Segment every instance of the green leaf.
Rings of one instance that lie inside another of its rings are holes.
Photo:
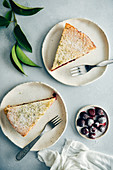
[[[32,52],[32,48],[28,41],[26,37],[22,31],[19,25],[17,24],[14,29],[14,34],[17,41],[21,46],[27,50],[27,51]]]
[[[12,8],[13,8],[14,12],[21,15],[26,15],[27,16],[35,14],[41,10],[44,8],[38,8],[40,7],[35,8],[31,8],[24,6],[21,5],[17,3],[12,0],[9,0]]]
[[[16,47],[16,54],[19,59],[21,62],[30,66],[33,66],[41,68],[41,67],[36,64],[28,58],[18,45]]]
[[[7,8],[10,8],[10,6],[8,2],[6,1],[8,0],[4,0],[3,2],[3,6]]]
[[[6,17],[0,16],[0,17],[0,26],[6,26],[11,22],[9,21],[5,18]]]
[[[12,56],[13,63],[14,62],[20,71],[24,74],[25,74],[21,64],[17,57],[15,50],[15,44],[12,49],[11,55],[12,53],[11,57]]]
[[[11,21],[12,15],[12,10],[11,10],[7,12],[5,16],[6,19],[10,21]]]
[[[7,12],[5,16],[5,18],[9,20],[10,22],[12,18],[12,10],[11,10]],[[8,27],[10,25],[8,24],[6,27]]]

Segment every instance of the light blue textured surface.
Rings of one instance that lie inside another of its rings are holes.
[[[43,68],[41,69],[24,66],[24,70],[28,75],[28,77],[24,76],[15,69],[10,61],[10,52],[11,48],[15,42],[12,31],[13,29],[13,23],[7,29],[3,28],[0,28],[0,103],[6,93],[18,84],[30,81],[41,81],[51,85],[58,90],[64,99],[68,110],[68,115],[69,119],[68,126],[65,132],[59,141],[52,147],[50,149],[61,151],[61,148],[64,143],[64,139],[66,138],[80,141],[84,143],[91,149],[102,152],[108,154],[113,154],[112,147],[113,149],[113,122],[113,65],[110,65],[104,75],[100,79],[89,85],[81,87],[72,87],[64,85],[58,82],[49,75],[45,69],[42,61],[41,54],[41,49],[43,41],[48,31],[57,23],[66,19],[73,18],[86,18],[95,22],[103,29],[108,37],[110,45],[110,58],[113,58],[113,50],[112,52],[113,44],[113,0],[36,0],[14,0],[23,5],[34,7],[40,6],[45,8],[37,14],[33,16],[26,17],[17,15],[17,19],[28,39],[31,43],[33,48],[33,53],[31,54],[26,52],[26,54],[38,64],[40,64]],[[95,141],[86,140],[79,136],[74,127],[74,121],[75,115],[80,108],[84,106],[91,104],[99,105],[105,108],[109,114],[110,120],[110,126],[109,130],[106,135],[99,139]],[[50,168],[48,168],[36,158],[36,152],[30,152],[23,160],[19,162],[15,161],[15,155],[20,149],[16,146],[4,135],[0,128],[0,170],[46,170]],[[0,15],[5,15],[7,9],[2,6],[2,0],[0,0]]]

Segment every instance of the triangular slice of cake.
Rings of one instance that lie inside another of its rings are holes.
[[[75,60],[80,57],[88,53],[92,50],[96,48],[96,46],[94,44],[87,35],[79,31],[78,30],[78,29],[71,25],[67,23],[66,23],[62,34],[61,39],[58,46],[56,53],[55,58],[51,71],[52,71],[70,62]]]
[[[5,114],[6,114],[9,121],[15,130],[23,136],[26,136],[31,129],[37,122],[40,118],[47,110],[52,104],[55,101],[56,97],[50,97],[52,98],[48,98],[37,101],[29,102],[30,103],[25,103],[18,105],[11,105],[13,106],[8,105],[4,110]]]

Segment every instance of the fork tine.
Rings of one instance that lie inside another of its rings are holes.
[[[54,127],[61,123],[62,121],[62,120],[58,115],[56,116],[48,122],[50,123],[50,124]]]
[[[53,121],[54,124],[61,120],[62,119],[58,117],[57,119]]]
[[[81,72],[78,72],[71,75],[74,77],[75,76],[82,75]]]
[[[59,116],[53,120],[51,121],[54,123],[60,119]]]
[[[56,123],[55,121],[55,126],[56,126],[62,122],[61,118],[60,121],[59,119]]]
[[[49,121],[52,122],[59,117],[57,116],[59,115],[56,116],[52,119]]]
[[[77,66],[74,67],[69,70],[73,71],[74,70],[78,70],[80,68]]]
[[[61,121],[55,124],[55,126],[59,125],[62,121],[61,119]]]
[[[81,71],[78,69],[71,71],[71,74],[75,73],[79,73]]]

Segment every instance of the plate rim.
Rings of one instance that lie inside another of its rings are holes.
[[[3,126],[2,128],[1,114],[2,108],[1,110],[2,101],[3,103],[5,99],[10,92],[16,88],[22,85],[36,83],[37,84],[41,84],[46,86],[50,88],[56,92],[58,94],[62,101],[64,105],[65,112],[66,118],[65,126],[63,131],[56,141],[49,146],[44,148],[45,149],[49,148],[50,147],[51,147],[57,143],[57,142],[62,136],[66,130],[68,123],[68,112],[66,104],[62,96],[56,89],[57,88],[55,88],[48,84],[41,81],[29,81],[31,82],[27,82],[21,83],[15,86],[5,94],[5,95],[2,99],[1,103],[0,104],[0,126],[3,133],[11,142],[20,148],[23,148],[19,146],[20,145],[15,144],[15,142],[11,140],[5,132]],[[38,151],[38,149],[32,149],[29,151]]]
[[[107,41],[105,42],[107,42],[108,50],[108,61],[110,57],[110,46],[109,39],[105,31],[104,32],[104,28],[103,30],[100,25],[93,21],[87,18],[68,18],[68,19],[61,21],[57,23],[49,29],[49,31],[47,32],[42,44],[42,51],[41,49],[42,54],[42,58],[44,66],[51,77],[55,79],[57,81],[63,84],[68,86],[75,87],[84,86],[94,82],[100,78],[104,75],[107,69],[107,66],[105,66],[105,68],[102,74],[98,77],[97,78],[86,83],[77,85],[76,83],[76,85],[72,84],[65,83],[59,80],[57,79],[59,78],[54,77],[50,72],[50,71],[46,66],[44,54],[44,46],[46,42],[46,40],[48,37],[48,36],[50,33],[57,25],[67,21],[68,22],[72,20],[80,20],[89,21],[97,26],[103,33]]]

